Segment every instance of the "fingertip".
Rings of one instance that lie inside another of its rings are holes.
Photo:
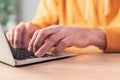
[[[41,56],[39,53],[35,53],[36,58],[37,57],[41,57]]]
[[[35,52],[35,56],[37,57],[41,57],[45,55],[44,54],[40,52]]]
[[[30,48],[29,45],[27,50],[30,52],[32,52],[31,46]]]
[[[15,45],[13,47],[14,49],[18,49],[19,47]]]

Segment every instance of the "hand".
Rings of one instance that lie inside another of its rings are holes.
[[[86,47],[90,45],[94,45],[100,47],[102,46],[103,47],[105,42],[104,39],[105,41],[104,37],[105,36],[101,30],[97,30],[89,29],[81,28],[65,27],[57,25],[53,25],[44,29],[39,30],[35,32],[29,44],[28,50],[31,51],[35,52],[35,55],[39,57],[44,55],[49,49],[56,45],[56,46],[52,54],[55,56],[60,54],[64,49],[70,46],[74,46],[82,48]],[[98,44],[100,45],[95,45]],[[99,32],[99,36],[98,34]],[[103,36],[101,36],[102,34]],[[103,45],[101,45],[102,43]]]
[[[31,23],[30,22],[26,23],[21,22],[21,23],[16,26],[11,28],[6,34],[8,40],[13,48],[26,48],[27,50],[29,42],[32,37],[34,32],[37,30],[36,26],[35,26]]]

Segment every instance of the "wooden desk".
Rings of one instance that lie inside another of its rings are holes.
[[[76,53],[81,53],[81,55],[75,57],[69,58],[64,59],[55,61],[38,64],[21,67],[13,67],[6,65],[2,63],[0,63],[0,80],[120,80],[120,54],[117,53],[113,54],[107,54],[101,53],[101,51],[95,48],[87,48],[85,49],[75,50]]]

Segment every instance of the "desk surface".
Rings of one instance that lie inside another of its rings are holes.
[[[82,53],[79,56],[68,58],[60,60],[53,61],[44,63],[37,64],[21,67],[13,67],[6,65],[2,63],[0,63],[0,80],[120,80],[120,54],[116,53],[112,54],[107,54],[103,53],[99,50],[98,49],[89,47],[89,48],[77,50],[74,49],[75,53]]]

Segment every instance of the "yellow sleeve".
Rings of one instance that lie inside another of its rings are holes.
[[[102,27],[102,29],[104,32],[106,36],[107,43],[105,52],[120,52],[120,25],[116,25],[111,27],[105,28],[103,29]]]
[[[55,0],[40,0],[40,3],[39,3],[37,11],[35,16],[32,21],[32,23],[37,26],[39,27],[37,28],[43,28],[48,26],[52,24],[56,24],[58,19],[57,15],[58,17],[57,10],[57,1]]]

